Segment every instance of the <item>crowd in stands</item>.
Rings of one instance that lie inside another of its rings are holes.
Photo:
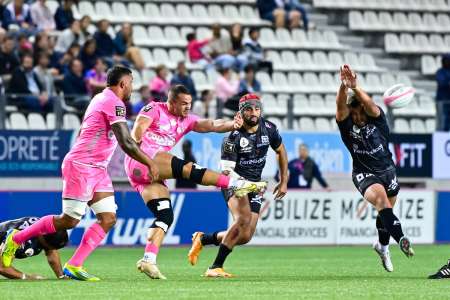
[[[26,111],[46,112],[51,111],[56,100],[55,96],[63,93],[65,102],[79,110],[81,115],[92,97],[106,86],[106,69],[115,64],[121,64],[132,67],[138,71],[145,71],[145,64],[139,48],[133,44],[133,33],[131,24],[125,22],[116,33],[108,20],[103,19],[94,24],[89,16],[85,15],[80,19],[75,18],[72,10],[76,0],[62,0],[53,14],[45,0],[28,1],[20,0],[13,0],[6,4],[0,1],[0,75],[7,92],[9,104],[18,106]],[[198,91],[184,61],[177,62],[177,69],[172,73],[163,63],[155,68],[155,76],[138,88],[137,99],[130,108],[130,114],[136,114],[148,101],[166,101],[169,87],[173,84],[183,84],[189,89],[194,99],[202,101],[202,112],[207,114],[210,105],[215,98],[221,101],[227,108],[236,109],[236,98],[248,92],[259,93],[262,85],[255,79],[255,73],[262,69],[272,75],[273,69],[272,63],[266,59],[264,50],[259,43],[259,28],[244,28],[237,23],[227,29],[218,24],[212,25],[210,38],[198,40],[195,33],[187,33],[187,45],[186,52],[189,63],[198,65],[206,71],[217,71],[218,75],[214,90]],[[308,28],[307,16],[302,6],[295,0],[256,1],[262,18],[273,21],[275,27],[286,26],[291,28],[301,26]],[[285,22],[279,21],[282,14]]]

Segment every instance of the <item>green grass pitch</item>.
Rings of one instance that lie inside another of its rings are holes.
[[[238,276],[231,279],[213,279],[200,277],[212,261],[216,252],[216,248],[208,247],[203,251],[197,266],[191,267],[186,260],[187,248],[178,248],[166,247],[161,250],[158,260],[162,272],[168,277],[167,281],[151,280],[135,269],[135,263],[142,255],[142,248],[99,248],[89,259],[86,264],[89,271],[102,278],[102,282],[92,283],[69,280],[59,281],[55,279],[40,281],[0,280],[0,299],[77,299],[81,300],[96,299],[230,299],[372,299],[450,299],[450,280],[428,280],[425,276],[436,271],[450,256],[450,246],[416,246],[416,257],[408,259],[398,250],[396,245],[391,245],[391,253],[395,269],[393,273],[384,272],[374,251],[369,247],[237,247],[230,256],[226,264],[226,270]],[[37,273],[52,278],[52,273],[46,264],[44,255],[29,259],[15,261],[15,265],[20,269],[29,273]],[[66,249],[62,253],[63,262],[72,254],[73,249]]]

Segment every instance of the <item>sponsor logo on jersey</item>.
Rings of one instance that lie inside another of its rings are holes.
[[[248,146],[249,144],[249,142],[247,138],[243,137],[241,137],[240,142],[240,147],[244,147],[243,148]]]
[[[125,108],[121,106],[116,106],[115,108],[116,116],[123,117],[125,117]]]
[[[264,145],[268,145],[269,143],[269,137],[264,135],[265,136],[261,136],[261,143]]]
[[[235,148],[235,147],[234,143],[233,143],[226,141],[224,144],[224,152],[231,153],[233,153]]]
[[[144,105],[143,111],[146,112],[150,111],[153,107],[152,105],[148,104],[145,106]]]

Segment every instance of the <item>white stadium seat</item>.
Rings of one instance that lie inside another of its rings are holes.
[[[28,130],[29,128],[28,122],[26,118],[22,113],[18,112],[13,112],[12,114],[11,112],[9,119],[11,124],[11,129],[22,130]]]
[[[47,128],[47,126],[45,121],[42,115],[38,113],[31,113],[29,114],[28,115],[28,121],[29,129],[40,130],[46,130]]]
[[[65,129],[69,129],[78,130],[80,126],[80,122],[78,117],[74,114],[72,114],[68,113],[70,114],[65,114],[63,117],[63,128]]]

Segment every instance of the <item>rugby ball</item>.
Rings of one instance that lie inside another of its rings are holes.
[[[406,106],[413,100],[415,92],[414,88],[407,86],[403,84],[396,84],[391,87],[384,92],[383,96],[383,100],[386,106],[393,108],[401,108]]]

